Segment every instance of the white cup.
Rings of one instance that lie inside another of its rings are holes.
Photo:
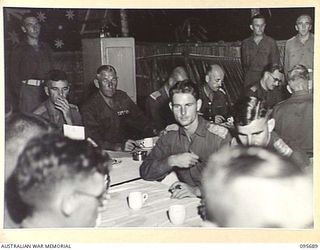
[[[145,138],[143,141],[143,146],[147,148],[153,147],[153,138]]]
[[[137,192],[130,192],[128,198],[128,203],[130,208],[134,210],[137,210],[141,208],[144,203],[148,198],[148,194],[147,193]]]
[[[184,221],[186,216],[186,210],[184,205],[172,205],[171,207],[170,205],[168,212],[171,223],[175,225],[179,225],[183,224]]]

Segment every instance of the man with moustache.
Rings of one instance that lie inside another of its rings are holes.
[[[200,111],[203,115],[204,118],[210,121],[217,123],[221,123],[226,121],[230,114],[230,104],[227,97],[225,90],[223,88],[225,72],[221,66],[217,64],[211,64],[208,69],[205,76],[205,84],[200,89],[200,97],[202,101],[202,105]]]

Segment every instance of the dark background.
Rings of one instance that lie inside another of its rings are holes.
[[[249,8],[247,9],[126,9],[129,26],[129,36],[134,37],[136,42],[163,42],[167,43],[182,42],[216,42],[220,41],[231,42],[240,41],[249,36],[251,32],[249,27],[251,12]],[[20,28],[20,20],[23,13],[31,12],[37,15],[41,12],[45,15],[45,20],[42,21],[41,39],[50,44],[55,51],[77,51],[81,50],[81,37],[98,37],[100,27],[104,24],[106,24],[112,36],[121,36],[120,16],[119,9],[79,9],[28,8],[4,8],[5,43],[6,48],[10,48],[21,40],[22,36]],[[260,9],[260,12],[266,16],[267,20],[267,26],[265,32],[276,40],[286,40],[296,34],[294,27],[295,21],[298,16],[303,13],[309,14],[314,20],[314,8],[278,8]],[[59,48],[54,44],[57,39],[63,41],[63,45]],[[66,11],[71,11],[75,14],[71,19],[66,16]],[[191,36],[187,36],[188,25],[190,29]],[[80,31],[85,27],[85,32]]]

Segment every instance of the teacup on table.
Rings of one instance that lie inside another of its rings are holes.
[[[177,225],[182,225],[184,222],[186,215],[186,210],[184,205],[172,205],[171,207],[170,205],[168,212],[169,218],[172,224]]]
[[[131,209],[136,210],[140,209],[148,198],[148,194],[146,193],[144,193],[137,191],[133,192],[130,192],[128,198],[128,204]]]

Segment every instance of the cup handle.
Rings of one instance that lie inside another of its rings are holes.
[[[148,195],[149,194],[145,193],[143,195],[143,203],[148,199]]]

